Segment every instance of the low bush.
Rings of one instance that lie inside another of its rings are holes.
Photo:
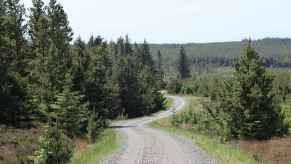
[[[39,144],[39,148],[35,153],[34,163],[37,164],[63,164],[68,162],[72,156],[73,154],[74,145],[70,139],[66,136],[64,134],[61,130],[59,130],[57,126],[52,126],[47,129],[44,135],[40,137]]]

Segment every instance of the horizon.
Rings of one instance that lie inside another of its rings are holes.
[[[213,2],[209,0],[198,0],[194,2],[189,0],[163,0],[157,1],[151,0],[145,1],[141,0],[137,2],[133,0],[125,0],[121,2],[116,2],[112,0],[104,1],[87,0],[86,2],[63,0],[59,0],[68,15],[69,21],[74,33],[74,40],[79,36],[84,40],[88,40],[91,35],[97,36],[99,35],[108,41],[113,41],[122,36],[129,35],[132,41],[139,43],[143,42],[144,39],[153,44],[173,44],[202,43],[209,43],[239,41],[250,37],[254,40],[266,38],[291,38],[291,24],[287,21],[291,11],[287,6],[291,6],[291,2],[286,0],[268,1],[258,0],[254,2],[250,0],[238,0],[234,2],[230,0],[222,0],[218,2]],[[21,0],[27,9],[31,6],[31,0]],[[43,0],[46,4],[50,0]]]

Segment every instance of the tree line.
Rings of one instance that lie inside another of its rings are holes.
[[[230,74],[226,76],[222,73],[217,72],[213,74],[209,73],[203,76],[191,77],[186,78],[182,75],[186,72],[182,72],[181,65],[187,66],[183,61],[185,52],[180,53],[178,69],[180,76],[170,81],[167,86],[170,92],[175,93],[180,93],[198,95],[204,97],[202,102],[204,109],[203,111],[190,111],[173,117],[172,124],[176,126],[187,123],[191,123],[193,130],[201,132],[213,136],[220,136],[223,140],[242,139],[268,139],[277,136],[289,135],[288,129],[290,125],[281,105],[286,99],[291,92],[290,85],[290,77],[289,73],[270,71],[266,70],[266,63],[253,47],[250,40],[243,54],[234,60],[234,69]]]
[[[62,150],[69,155],[71,151],[64,151],[68,146],[60,146],[46,145],[58,143],[62,140],[80,135],[88,134],[93,143],[99,130],[107,125],[107,120],[121,116],[134,117],[149,114],[164,109],[164,98],[159,92],[161,80],[159,70],[151,55],[149,47],[146,41],[142,44],[133,44],[127,36],[108,43],[100,36],[93,36],[86,42],[79,37],[73,42],[73,32],[66,13],[62,5],[55,0],[50,0],[47,5],[41,0],[32,0],[32,6],[28,11],[19,0],[0,0],[0,84],[0,123],[15,126],[20,126],[22,122],[30,122],[34,120],[38,120],[48,123],[49,128],[42,139],[41,150],[37,152],[37,162],[42,163],[56,163],[56,161],[68,160],[69,156],[63,155],[59,156],[49,152],[58,152],[57,148]],[[56,150],[47,150],[50,148],[56,148]],[[55,140],[50,142],[47,140]]]
[[[185,47],[184,48],[188,55],[188,59],[191,71],[195,71],[195,67],[203,67],[207,66],[220,67],[233,67],[235,63],[234,64],[234,59],[243,53],[245,45],[247,45],[247,40],[241,40],[243,41],[233,42],[209,43],[203,43],[171,44],[151,44],[150,46],[153,54],[160,50],[162,55],[164,63],[165,74],[170,77],[173,73],[178,71],[175,66],[179,59],[178,55],[181,47]],[[291,51],[291,39],[287,38],[264,38],[266,39],[252,41],[253,46],[261,55],[267,67],[272,68],[289,68],[291,65],[290,55]]]

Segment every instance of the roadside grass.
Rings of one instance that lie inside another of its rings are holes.
[[[165,103],[166,108],[169,108],[174,105],[172,104],[174,103],[172,98],[166,98]]]
[[[247,151],[240,148],[239,145],[235,145],[233,144],[220,142],[219,139],[212,136],[208,136],[203,134],[196,133],[191,130],[191,125],[181,125],[181,127],[176,127],[172,126],[171,121],[171,116],[154,122],[149,125],[153,128],[158,128],[174,134],[180,135],[192,140],[196,144],[198,145],[206,151],[211,155],[219,159],[222,163],[229,164],[259,164],[261,163],[258,156],[254,155]],[[189,110],[195,110],[197,111],[202,110],[201,99],[202,98],[190,96],[185,96],[186,103],[187,103],[183,112]]]
[[[230,144],[226,143],[222,143],[217,139],[206,135],[200,134],[195,133],[188,129],[184,128],[177,128],[169,126],[166,125],[171,123],[166,123],[171,121],[167,118],[168,119],[163,119],[153,123],[149,125],[151,126],[149,127],[162,129],[174,134],[180,135],[192,140],[193,142],[194,143],[198,145],[205,150],[211,155],[212,155],[222,161],[223,163],[228,164],[259,164],[260,162],[256,160],[252,154],[239,148],[238,146],[234,146]]]
[[[283,114],[285,117],[285,121],[288,122],[289,126],[290,124],[289,129],[289,135],[291,135],[291,97],[290,95],[284,104],[282,104],[282,110]]]
[[[107,156],[111,154],[116,150],[118,149],[118,140],[119,136],[115,130],[113,129],[106,129],[97,139],[95,144],[91,145],[89,145],[83,142],[79,142],[79,147],[78,144],[74,155],[71,161],[71,164],[95,164],[99,163]]]

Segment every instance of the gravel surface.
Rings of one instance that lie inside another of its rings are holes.
[[[182,137],[177,136],[169,134],[160,130],[148,128],[146,125],[149,123],[158,119],[172,115],[174,111],[182,110],[185,104],[185,102],[181,97],[177,96],[168,96],[174,99],[174,103],[173,108],[161,113],[152,116],[129,120],[116,122],[112,125],[122,134],[122,139],[120,140],[122,147],[119,152],[103,160],[102,164],[214,164],[218,163],[217,160],[210,156],[203,150],[189,140]]]

